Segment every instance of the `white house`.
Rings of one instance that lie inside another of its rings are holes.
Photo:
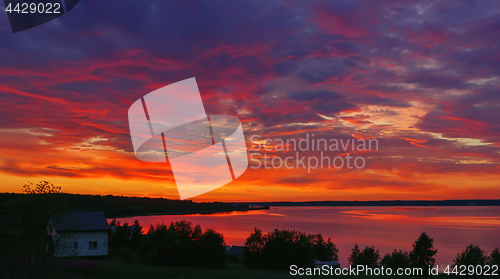
[[[108,255],[108,239],[110,227],[103,212],[98,211],[64,212],[51,217],[49,228],[55,244],[56,250],[56,256],[60,257],[79,256],[103,256]]]

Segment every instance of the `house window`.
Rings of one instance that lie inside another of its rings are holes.
[[[89,241],[89,250],[93,250],[98,249],[98,242],[96,241]]]
[[[78,242],[74,242],[74,249],[77,250],[78,250]]]

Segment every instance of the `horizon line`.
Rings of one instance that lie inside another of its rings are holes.
[[[161,197],[135,196],[113,195],[87,194],[71,193],[63,192],[61,193],[51,193],[54,194],[81,195],[82,196],[96,196],[107,197],[105,196],[128,198],[135,198],[158,199],[162,199],[176,201],[189,201],[197,203],[217,203],[215,202],[224,203],[249,204],[270,203],[308,203],[331,202],[435,202],[458,201],[500,201],[500,199],[433,199],[425,200],[421,199],[411,200],[350,200],[325,200],[293,201],[288,200],[278,201],[196,201],[189,199],[184,200]],[[0,194],[24,194],[26,193],[14,192],[0,192]]]

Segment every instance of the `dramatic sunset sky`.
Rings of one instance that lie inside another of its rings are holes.
[[[233,183],[192,199],[196,201],[262,201],[432,199],[499,199],[500,192],[500,1],[158,1],[115,1],[81,0],[79,5],[67,14],[53,21],[19,33],[12,33],[5,11],[0,13],[0,192],[19,192],[24,183],[47,180],[72,193],[178,198],[174,177],[165,164],[140,162],[133,153],[127,117],[128,108],[140,97],[160,87],[195,76],[207,113],[233,115],[241,119],[249,151],[253,134],[272,139],[302,138],[308,133],[327,139],[376,138],[379,142],[379,152],[365,152],[366,166],[362,169],[315,169],[309,173],[304,169],[249,169]]]

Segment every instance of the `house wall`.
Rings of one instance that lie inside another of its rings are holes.
[[[91,232],[60,233],[56,235],[61,239],[57,245],[58,248],[56,253],[58,257],[81,256],[99,256],[108,255],[108,248],[109,244],[108,235],[108,231],[93,231]],[[89,249],[89,242],[97,241],[97,249]],[[74,243],[77,242],[78,249],[75,250]]]

